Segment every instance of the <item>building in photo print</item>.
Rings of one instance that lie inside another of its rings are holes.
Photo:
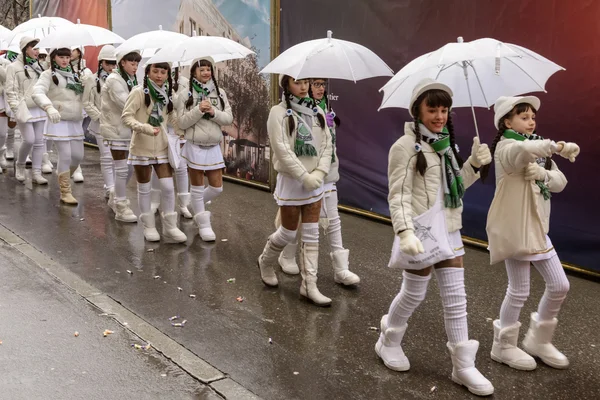
[[[223,128],[224,140],[221,144],[226,166],[226,173],[240,178],[254,180],[267,183],[269,175],[268,142],[266,123],[270,106],[268,81],[259,75],[258,59],[255,54],[244,59],[222,62],[215,66],[215,75],[220,87],[226,91],[233,110],[234,121],[232,125]],[[242,37],[232,25],[222,14],[212,0],[182,0],[179,9],[173,30],[191,36],[195,33],[200,36],[220,36],[228,38],[256,51],[249,37]]]

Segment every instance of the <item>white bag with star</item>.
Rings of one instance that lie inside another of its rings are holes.
[[[443,194],[440,187],[437,198],[432,208],[420,215],[412,218],[416,237],[423,243],[424,253],[413,256],[403,253],[400,249],[400,238],[396,234],[393,245],[391,257],[388,266],[390,268],[395,268],[415,270],[421,270],[445,260],[454,258],[455,254],[449,240],[444,207],[442,201]]]

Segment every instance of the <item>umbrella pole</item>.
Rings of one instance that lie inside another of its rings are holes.
[[[463,60],[463,69],[466,83],[470,102],[471,106],[471,109],[473,117],[476,132],[477,138],[479,138],[479,134],[476,116],[473,104],[468,77],[467,64]]]

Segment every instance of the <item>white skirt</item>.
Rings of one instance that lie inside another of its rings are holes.
[[[310,204],[314,203],[322,199],[324,194],[324,188],[323,186],[311,192],[306,191],[301,182],[289,176],[279,173],[277,176],[276,187],[273,196],[279,206],[296,206]]]
[[[158,164],[168,164],[169,162],[168,155],[161,156],[157,157],[151,157],[137,156],[130,153],[128,159],[128,165],[144,165],[146,166]]]
[[[103,142],[104,146],[110,150],[121,151],[129,151],[130,145],[131,140],[114,140],[104,139]]]
[[[168,129],[168,134],[175,135],[175,132],[173,128],[169,124]],[[179,140],[179,144],[184,144],[188,141],[185,139],[180,138]]]
[[[29,108],[29,113],[31,114],[32,118],[28,120],[28,123],[33,122],[46,121],[47,119],[47,115],[42,109],[38,107],[33,107],[35,108]]]
[[[190,143],[186,143],[182,149],[182,158],[186,160],[188,167],[197,170],[207,171],[210,170],[216,170],[225,168],[224,160],[220,146],[216,145],[211,147],[203,147]]]
[[[99,135],[100,133],[100,124],[98,119],[97,121],[91,120],[88,126],[88,130],[94,134],[95,135]]]
[[[522,261],[537,261],[546,260],[552,258],[557,255],[556,249],[554,247],[548,235],[546,235],[546,251],[540,253],[521,256],[515,259]]]
[[[448,233],[449,241],[450,245],[454,252],[456,258],[457,257],[465,255],[464,244],[461,235],[460,230],[456,230],[456,231]]]
[[[51,139],[55,141],[84,140],[84,133],[82,123],[82,121],[61,121],[56,124],[47,121],[45,125],[45,132],[44,134],[47,139]]]
[[[7,107],[7,103],[5,102],[4,95],[0,95],[0,113],[5,112],[5,108]]]

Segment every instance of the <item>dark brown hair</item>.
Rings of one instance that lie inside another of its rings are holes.
[[[33,48],[40,41],[36,40],[30,42],[22,49],[23,63],[25,67],[27,64],[27,60],[26,62],[27,57],[26,50],[31,47]],[[30,80],[30,76],[27,70],[27,68],[24,68],[24,72],[28,80],[29,78]],[[38,63],[42,71],[44,70],[40,63],[39,62],[39,58],[36,62]]]
[[[326,110],[327,112],[330,110],[328,98],[328,93],[326,89],[324,92],[324,97],[326,106]],[[336,115],[334,118],[334,122],[337,128],[341,125],[341,121],[340,118]],[[315,102],[318,101],[314,98],[312,90],[312,81],[311,84],[309,88],[309,96],[315,100]],[[326,82],[326,79],[320,78],[316,78],[313,80],[325,80]]]
[[[122,62],[125,61],[136,62],[140,62],[142,58],[140,54],[137,52],[130,52],[123,56],[119,61],[118,69],[120,74],[123,79],[127,84],[129,93],[132,89],[134,85],[132,81],[130,85],[131,80],[127,74],[122,67]]]
[[[52,72],[52,78],[53,82],[57,85],[59,85],[59,81],[57,77],[56,76],[54,64],[55,64],[54,58],[57,56],[70,57],[71,55],[71,50],[67,48],[57,48],[59,49],[54,49],[49,56],[50,56],[50,64]],[[76,75],[75,77],[74,75],[75,82],[79,82],[79,80]]]
[[[289,83],[290,79],[295,79],[287,75],[284,75],[282,82],[284,93],[284,97],[286,104],[287,109],[292,109],[290,99],[291,93],[289,90]],[[290,115],[283,118],[288,118],[288,128],[290,136],[292,135],[295,128],[294,118]],[[324,118],[320,113],[317,113],[317,119],[320,127],[323,128],[326,126]]]
[[[190,72],[190,87],[189,96],[187,101],[185,105],[188,110],[193,104],[192,81],[195,77],[195,73],[197,68],[202,67],[210,67],[211,74],[211,78],[214,83],[217,94],[219,97],[222,109],[225,110],[225,104],[223,99],[221,96],[220,90],[216,78],[215,80],[214,70],[213,66],[211,62],[207,60],[200,60],[199,62],[195,62],[192,66]]]
[[[169,114],[173,111],[172,90],[172,85],[171,68],[168,63],[158,63],[154,64],[150,64],[146,66],[144,79],[143,83],[144,93],[148,87],[147,85],[148,75],[152,67],[167,70],[168,84],[168,92],[167,90],[168,102],[167,109]],[[145,93],[145,105],[148,107],[151,103],[151,98],[149,93]]]

